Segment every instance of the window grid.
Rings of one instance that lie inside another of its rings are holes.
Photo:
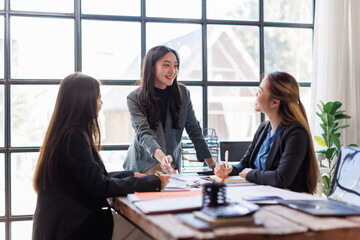
[[[147,17],[145,16],[146,4],[146,0],[141,0],[141,11],[139,17],[87,14],[81,14],[81,0],[74,0],[74,13],[52,13],[17,11],[10,11],[10,0],[4,0],[4,10],[0,10],[0,16],[4,18],[4,79],[0,79],[0,86],[4,88],[4,123],[5,127],[4,138],[4,147],[0,147],[0,153],[5,153],[5,216],[0,216],[0,222],[5,222],[5,230],[6,240],[10,240],[11,232],[11,223],[17,221],[33,220],[31,215],[12,216],[10,211],[11,207],[11,168],[10,157],[11,153],[39,152],[39,146],[29,147],[11,147],[11,134],[10,129],[11,119],[10,115],[11,97],[10,81],[12,85],[21,84],[59,84],[61,79],[44,79],[40,80],[32,79],[11,79],[10,65],[11,61],[10,50],[10,16],[16,16],[39,17],[62,18],[74,19],[75,28],[74,43],[74,71],[82,71],[81,20],[87,19],[96,20],[122,21],[129,22],[141,22],[141,58],[146,54],[146,23],[152,22],[159,23],[180,23],[201,24],[202,28],[202,59],[203,57],[202,69],[203,81],[180,81],[189,86],[201,86],[203,90],[203,127],[206,128],[208,124],[208,106],[207,102],[209,86],[258,86],[260,82],[252,82],[208,81],[207,50],[207,25],[212,24],[248,26],[259,26],[259,75],[265,71],[264,54],[264,28],[269,26],[276,27],[303,28],[314,29],[314,24],[307,24],[276,22],[264,22],[264,0],[259,0],[259,21],[212,20],[206,18],[206,0],[202,0],[202,19],[182,19]],[[104,85],[122,85],[126,86],[131,85],[139,79],[127,80],[113,80],[101,79]],[[108,145],[103,147],[104,150],[127,150],[128,145]],[[312,83],[306,82],[299,82],[301,87],[310,87]],[[313,20],[315,12],[315,0],[313,0]],[[261,121],[265,121],[265,116],[261,113]]]

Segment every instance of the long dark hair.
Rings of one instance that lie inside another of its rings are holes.
[[[156,130],[157,127],[160,120],[160,112],[157,104],[157,100],[160,100],[156,96],[154,89],[154,68],[158,60],[171,51],[175,56],[178,63],[178,68],[180,65],[180,60],[176,51],[172,49],[165,46],[157,46],[150,49],[144,58],[142,69],[140,84],[141,87],[139,93],[139,100],[145,110],[147,115],[147,119],[151,129]],[[179,114],[181,110],[182,97],[180,89],[177,80],[177,75],[173,83],[170,87],[169,100],[169,107],[173,120],[173,128],[178,129]]]
[[[299,86],[295,78],[289,74],[284,72],[272,72],[267,77],[269,81],[270,97],[272,99],[276,99],[280,100],[279,113],[281,120],[281,124],[290,125],[296,122],[300,123],[306,130],[308,134],[309,140],[309,144],[308,148],[309,150],[307,168],[307,185],[310,193],[316,193],[317,184],[320,178],[320,175],[314,149],[311,132],[310,131],[307,115],[304,107],[300,99]]]
[[[60,158],[60,151],[62,145],[75,129],[79,129],[87,139],[90,150],[94,149],[99,150],[101,137],[97,117],[97,100],[100,94],[100,85],[99,81],[91,77],[81,73],[75,73],[68,76],[61,81],[59,90],[55,106],[48,129],[46,133],[43,145],[40,150],[40,154],[34,174],[34,190],[38,193],[46,189],[49,185],[53,183],[57,177],[57,169]],[[101,165],[104,166],[97,151],[90,151],[97,156]],[[69,148],[66,146],[65,151]],[[94,145],[97,140],[96,146]]]

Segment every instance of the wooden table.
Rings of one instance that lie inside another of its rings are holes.
[[[176,214],[166,213],[168,214],[145,215],[133,204],[125,197],[119,197],[115,199],[115,207],[119,212],[136,225],[153,238],[166,240],[175,239],[247,239],[255,240],[260,239],[283,239],[300,240],[305,239],[344,240],[348,240],[360,239],[360,216],[343,218],[339,217],[317,217],[304,213],[279,205],[272,205],[262,206],[260,210],[255,213],[255,218],[262,221],[264,225],[258,226],[236,226],[220,227],[210,231],[198,231],[184,224],[177,218]]]

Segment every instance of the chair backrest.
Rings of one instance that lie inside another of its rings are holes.
[[[360,205],[360,147],[342,147],[335,167],[334,174],[332,180],[328,198],[343,201],[352,204],[356,205]]]
[[[220,144],[220,151],[221,161],[225,161],[225,151],[228,150],[229,152],[229,161],[235,161],[239,162],[246,152],[251,142],[247,141],[235,141],[237,142],[231,141],[221,141]]]

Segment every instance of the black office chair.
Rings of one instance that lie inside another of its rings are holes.
[[[228,161],[234,161],[239,162],[246,152],[251,142],[249,141],[221,141],[220,144],[220,157],[221,161],[225,161],[225,153],[227,149],[229,152],[229,157]]]

